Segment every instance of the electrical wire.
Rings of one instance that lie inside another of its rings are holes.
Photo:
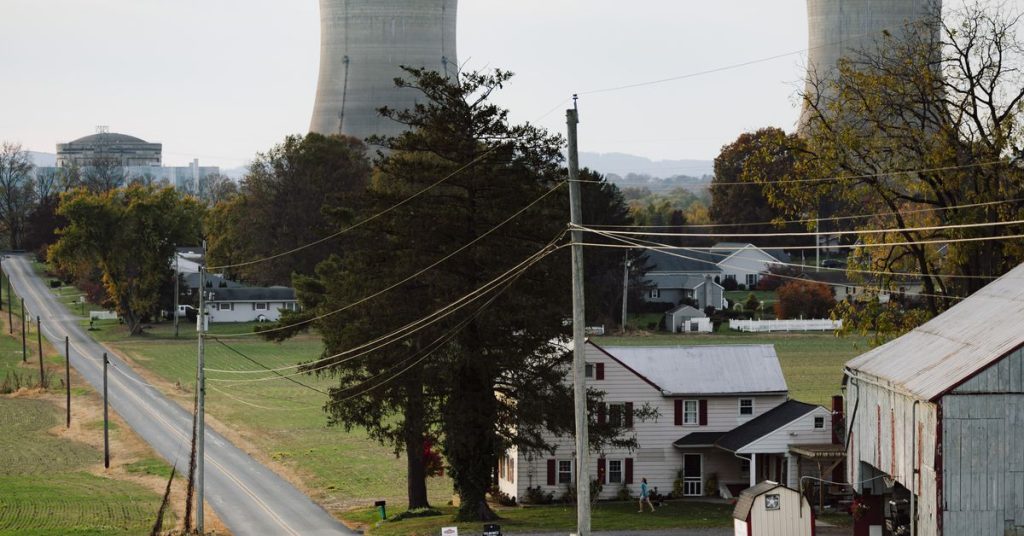
[[[312,366],[331,361],[337,363],[345,362],[379,350],[442,320],[475,301],[507,280],[516,277],[562,247],[554,245],[567,233],[563,231],[543,248],[512,268],[476,289],[426,316],[411,322],[389,333],[371,341],[342,352],[316,360],[310,363],[293,365],[269,370],[277,372]],[[251,380],[208,379],[211,381],[217,381],[227,383],[244,383],[265,381],[279,378],[270,377]],[[267,371],[247,371],[206,369],[207,371],[229,374],[242,374],[263,373]],[[310,369],[312,371],[332,365],[328,363],[325,367]]]
[[[481,234],[476,238],[426,267],[403,279],[387,287],[340,308],[314,317],[290,324],[254,332],[225,335],[220,336],[224,338],[236,338],[258,336],[298,327],[329,317],[372,300],[397,288],[411,281],[456,256],[508,224],[558,190],[564,183],[560,182],[536,199],[506,219]]]
[[[339,231],[325,237],[291,249],[286,251],[258,259],[242,262],[209,267],[206,271],[216,271],[253,265],[269,261],[290,255],[328,241],[379,218],[399,208],[430,191],[484,159],[488,155],[504,145],[497,144],[464,165],[428,186],[420,190],[394,205]]]
[[[211,337],[214,341],[228,349],[230,351],[263,368],[265,371],[272,372],[277,375],[281,374],[273,370],[264,364],[259,362],[237,349],[227,344],[223,341],[215,337]],[[295,379],[282,376],[285,379],[295,384],[323,395],[327,395],[327,392],[299,381]],[[205,369],[208,371],[211,369]]]
[[[688,228],[727,228],[731,227],[779,225],[818,222],[829,222],[844,221],[880,217],[962,209],[1024,202],[1024,197],[1006,200],[919,209],[914,209],[898,212],[887,212],[818,218],[812,218],[755,222],[704,224],[660,225],[605,225],[591,224],[587,227],[605,229],[665,229]]]
[[[601,231],[606,234],[630,236],[646,236],[702,238],[745,238],[814,237],[827,233],[809,231],[805,232],[746,233],[687,233],[603,230]],[[849,230],[831,231],[826,234],[830,236],[865,235],[928,231],[941,231],[955,229],[969,229],[985,227],[998,227],[1018,225],[1024,224],[1024,220],[1013,220],[1011,221],[989,222],[930,226]],[[585,226],[571,225],[571,229],[575,230],[592,231],[596,230]]]

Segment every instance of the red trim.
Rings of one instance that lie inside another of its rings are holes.
[[[1001,354],[983,367],[973,372],[973,373],[948,387],[930,399],[929,402],[938,403],[939,399],[946,395],[995,365],[1010,354],[1014,353],[1024,348],[1024,343],[1022,343]]]
[[[877,424],[876,449],[876,457],[874,466],[877,468],[881,468],[881,448],[882,436],[881,413],[881,409],[880,405],[876,405],[876,420]]]
[[[602,484],[607,484],[606,466],[606,462],[605,458],[599,458],[597,462],[598,472],[598,481]]]
[[[630,367],[601,347],[591,341],[587,340],[586,342],[601,352],[633,374],[661,392],[665,391],[662,388],[638,372]]]
[[[683,400],[679,399],[674,399],[674,424],[677,426],[681,426],[683,423]]]
[[[943,409],[941,404],[936,404],[936,434],[935,457],[936,497],[937,501],[936,508],[936,512],[937,536],[943,536],[943,512],[944,508],[943,483],[943,435],[942,431],[943,427]]]
[[[597,424],[604,425],[606,422],[606,403],[602,402],[598,404]]]
[[[749,536],[753,536],[752,529],[751,519],[751,515],[748,511],[748,515],[746,519],[747,535]]]
[[[556,481],[556,461],[553,459],[549,459],[547,462],[547,486],[555,485]]]
[[[810,507],[808,503],[808,510],[810,511],[811,523],[811,536],[816,536],[816,527],[815,514],[813,508]],[[804,500],[802,496],[800,500]]]
[[[595,363],[595,376],[596,380],[604,380],[605,376],[604,363]]]
[[[632,402],[625,402],[625,410],[624,423],[627,428],[632,428],[633,426],[634,406]]]
[[[625,472],[625,484],[633,484],[633,458],[624,458]]]
[[[708,401],[705,399],[700,399],[698,404],[699,408],[699,426],[706,426],[708,423]]]

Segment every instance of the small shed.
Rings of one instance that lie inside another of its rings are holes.
[[[806,498],[797,491],[770,480],[767,480],[745,490],[741,493],[733,513],[735,536],[814,536],[814,515]]]
[[[683,331],[699,331],[699,329],[690,328],[692,326],[699,326],[699,323],[694,321],[700,319],[707,319],[707,315],[701,311],[692,306],[683,304],[665,313],[665,323],[667,330],[673,333],[677,333]]]

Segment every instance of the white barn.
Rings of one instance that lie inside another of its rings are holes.
[[[845,378],[849,480],[862,495],[869,512],[858,523],[872,527],[892,523],[921,536],[975,534],[980,535],[1024,535],[1024,349],[1024,264],[913,331],[847,362]]]

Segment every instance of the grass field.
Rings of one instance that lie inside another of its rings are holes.
[[[326,416],[321,408],[327,396],[314,390],[326,391],[332,381],[303,374],[291,378],[307,387],[285,380],[272,373],[232,374],[217,371],[258,371],[262,367],[286,367],[321,356],[322,346],[318,337],[303,335],[282,343],[269,343],[255,337],[227,338],[218,343],[215,337],[252,332],[252,324],[211,324],[211,338],[206,342],[207,404],[209,414],[255,445],[263,454],[299,476],[299,480],[321,504],[336,512],[380,499],[399,504],[405,500],[405,462],[359,429],[347,431],[340,427],[328,427]],[[128,337],[123,328],[112,321],[96,322],[93,335],[111,346],[159,379],[167,392],[185,406],[191,405],[195,381],[197,348],[194,325],[185,323],[180,326],[179,337],[175,339],[172,322],[155,324],[140,337]],[[445,504],[452,496],[450,481],[442,477],[428,481],[431,500],[436,504]],[[295,369],[281,371],[281,375],[294,375]],[[248,383],[225,383],[220,380],[241,381]]]
[[[630,345],[706,345],[729,344],[771,344],[775,346],[792,398],[829,407],[831,396],[840,394],[843,366],[845,362],[870,348],[865,337],[838,337],[830,333],[786,334],[782,333],[764,334],[730,332],[703,335],[679,335],[665,334],[631,337],[598,337],[591,339],[597,344],[603,346]]]
[[[734,507],[726,503],[717,503],[682,501],[672,501],[664,504],[654,513],[638,514],[636,503],[599,503],[592,509],[592,527],[594,531],[611,530],[676,529],[720,527],[730,527],[732,523],[731,513]],[[374,536],[433,536],[440,533],[440,528],[448,526],[458,526],[461,532],[467,534],[480,534],[483,523],[456,523],[452,521],[454,508],[443,508],[441,516],[428,517],[386,522],[376,525],[379,517],[375,509],[363,509],[350,512],[345,516],[347,520],[361,523],[368,528],[367,534]],[[553,505],[521,508],[508,508],[496,510],[503,519],[497,522],[505,532],[549,531],[570,531],[576,528],[576,511],[573,505]]]

